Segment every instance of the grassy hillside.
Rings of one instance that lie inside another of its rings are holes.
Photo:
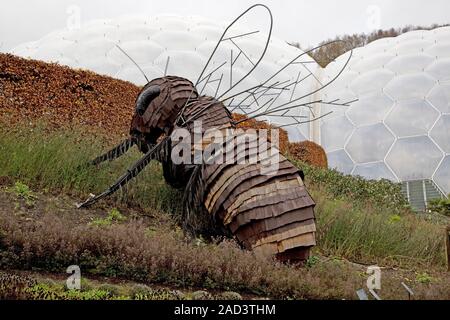
[[[64,274],[68,265],[77,264],[82,267],[84,277],[102,277],[108,283],[123,279],[151,285],[162,285],[171,292],[173,287],[191,292],[200,289],[223,292],[232,290],[249,296],[306,299],[356,299],[355,290],[365,286],[367,265],[377,264],[383,267],[383,285],[380,294],[383,298],[407,298],[399,282],[406,281],[416,293],[416,298],[450,298],[450,281],[446,273],[443,230],[449,219],[439,215],[418,216],[411,212],[400,194],[399,186],[386,181],[375,182],[344,175],[332,170],[315,168],[300,162],[295,164],[305,171],[308,189],[316,201],[317,235],[318,244],[304,268],[285,265],[240,249],[232,239],[205,239],[201,236],[194,238],[186,236],[179,226],[181,194],[164,183],[159,164],[153,162],[132,183],[112,197],[87,210],[75,210],[75,202],[83,200],[92,192],[97,194],[109,186],[139,155],[135,150],[116,161],[95,167],[85,165],[87,161],[106,149],[125,133],[137,88],[130,84],[93,74],[8,56],[0,55],[0,81],[4,91],[0,92],[0,254],[0,268],[7,271],[7,276],[0,276],[0,293],[12,295],[10,273],[17,269],[38,271],[37,281],[23,280],[24,291],[17,294],[30,298],[45,295],[56,298],[81,298],[65,293],[60,283],[51,285],[39,278],[41,273]],[[118,294],[109,289],[104,292],[91,292],[82,297],[101,298],[137,298],[132,291]],[[110,114],[120,111],[120,121],[106,123]],[[71,90],[86,81],[91,87]],[[128,87],[119,96],[108,92]],[[31,78],[33,68],[37,68],[37,75]],[[147,292],[147,299],[156,296]]]
[[[319,241],[317,250],[327,255],[336,255],[364,264],[377,263],[393,266],[407,266],[414,262],[426,266],[445,267],[443,232],[444,224],[419,217],[408,210],[397,186],[386,181],[376,182],[369,182],[356,177],[342,175],[332,170],[314,168],[301,163],[296,164],[306,172],[308,188],[317,203],[318,235]],[[79,134],[72,132],[46,133],[38,129],[32,131],[20,130],[16,132],[0,132],[1,163],[0,176],[12,177],[40,189],[59,190],[84,199],[90,193],[98,194],[109,186],[134,161],[140,156],[137,152],[111,163],[95,167],[83,165],[90,159],[97,155],[101,149],[98,142],[79,138]],[[180,210],[181,194],[164,183],[159,164],[153,162],[132,184],[112,198],[123,205],[136,206],[144,210],[161,210],[172,214],[176,218]]]
[[[122,160],[94,168],[80,165],[97,152],[95,145],[73,133],[44,133],[35,130],[24,135],[0,134],[0,175],[4,184],[0,220],[0,265],[2,269],[34,269],[57,272],[72,264],[79,264],[88,274],[124,278],[149,284],[156,283],[181,287],[199,287],[208,289],[233,290],[240,292],[282,298],[355,298],[354,291],[364,284],[364,267],[342,262],[349,260],[362,265],[377,264],[387,267],[412,270],[406,276],[401,273],[400,280],[408,279],[415,290],[440,299],[450,284],[441,274],[445,265],[442,231],[444,225],[417,217],[404,210],[395,214],[381,209],[359,199],[353,201],[351,194],[332,194],[320,183],[308,180],[309,188],[317,203],[318,244],[305,269],[300,269],[283,265],[241,250],[231,240],[209,242],[201,238],[186,238],[177,223],[179,194],[164,184],[158,164],[150,165],[138,180],[120,194],[88,211],[75,209],[74,203],[89,193],[103,190],[138,155],[132,154]],[[397,288],[399,273],[389,273],[385,284],[391,291],[384,293],[386,297],[404,297],[401,287]],[[49,196],[63,199],[59,205],[48,200]],[[111,213],[115,207],[120,214]]]

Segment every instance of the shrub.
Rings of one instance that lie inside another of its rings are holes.
[[[102,219],[98,218],[93,220],[90,224],[96,226],[106,226],[110,225],[115,222],[122,222],[126,220],[126,217],[123,216],[118,209],[114,208],[108,213],[107,217]]]
[[[299,167],[305,174],[306,183],[313,188],[320,189],[332,198],[346,199],[350,203],[364,205],[370,204],[377,207],[381,210],[388,210],[394,213],[403,212],[409,208],[407,200],[401,192],[401,184],[392,182],[386,179],[376,180],[368,180],[358,176],[346,175],[334,169],[317,168],[308,164],[291,158],[291,161]]]
[[[325,152],[323,148],[317,144],[311,141],[301,141],[303,142],[289,143],[288,152],[290,156],[294,159],[308,164],[315,167],[324,168],[328,167],[327,157]]]
[[[30,269],[34,268],[59,273],[65,270],[68,265],[77,264],[85,275],[89,274],[123,278],[146,283],[157,283],[182,287],[198,287],[208,289],[242,292],[269,296],[275,298],[317,299],[356,298],[355,291],[362,283],[350,266],[341,263],[323,262],[316,259],[308,269],[295,268],[280,264],[270,259],[239,249],[235,243],[226,241],[216,244],[195,245],[188,239],[180,240],[179,235],[171,231],[160,231],[148,236],[146,227],[142,222],[134,221],[111,225],[106,228],[97,228],[86,225],[79,225],[63,220],[58,216],[47,214],[40,221],[30,222],[23,222],[17,217],[9,215],[0,215],[0,228],[5,231],[0,243],[0,268]],[[87,288],[83,291],[73,294],[70,299],[105,299],[110,297],[111,291],[100,288]],[[65,298],[71,294],[52,290],[40,286],[35,288],[34,295],[38,297]],[[138,290],[134,293],[145,293],[137,298],[146,299],[167,295],[152,290],[146,293]],[[432,284],[439,290],[439,296],[445,297],[445,291],[449,284],[448,280]],[[395,295],[404,294],[400,288],[395,290]],[[417,290],[417,296],[424,294]],[[436,296],[430,293],[430,297]]]
[[[430,200],[429,203],[428,210],[432,212],[439,213],[450,217],[450,193],[448,197],[448,198]]]
[[[6,189],[16,195],[19,198],[25,200],[27,207],[33,207],[36,199],[37,199],[37,197],[31,190],[28,186],[24,184],[19,181],[17,181],[14,185],[13,187]]]
[[[264,121],[259,121],[254,119],[242,120],[247,119],[246,115],[233,113],[232,116],[234,121],[243,121],[237,125],[238,128],[244,129],[265,129],[269,130],[268,134],[269,142],[271,137],[271,130],[273,129],[278,130],[279,136],[279,147],[280,151],[284,154],[288,151],[289,141],[288,135],[286,130],[278,128],[272,125],[271,125]]]
[[[88,125],[84,127],[86,137],[99,132],[106,136],[116,138],[128,132],[135,99],[140,89],[132,83],[105,76],[98,75],[92,72],[72,69],[68,67],[39,61],[21,58],[13,55],[0,53],[0,69],[6,76],[1,78],[0,111],[1,109],[0,126],[17,127],[24,119],[28,129],[33,128],[39,120],[46,120],[46,129],[66,128],[70,130],[82,123]]]
[[[312,276],[316,282],[321,278],[316,273],[323,274],[328,272],[312,268],[310,277],[305,277],[305,271],[292,269],[277,263],[241,250],[232,242],[225,241],[218,245],[210,244],[203,246],[195,246],[186,241],[179,241],[172,232],[159,232],[152,236],[146,235],[146,227],[138,222],[112,225],[107,228],[95,228],[84,225],[70,225],[56,216],[46,215],[41,222],[22,224],[10,216],[0,216],[0,225],[7,235],[0,241],[0,267],[26,269],[37,268],[55,272],[59,272],[72,264],[78,264],[84,273],[121,277],[147,283],[161,283],[184,287],[189,286],[267,294],[276,297],[318,297],[322,294],[319,289],[313,291],[307,284]],[[42,294],[41,287],[36,294]],[[351,296],[350,290],[345,296]],[[335,293],[329,292],[330,297]]]
[[[416,276],[416,281],[423,284],[430,284],[433,280],[433,278],[429,275],[426,273],[421,273]]]
[[[24,276],[13,274],[8,274],[0,271],[0,300],[11,299],[17,300],[18,299],[26,299],[28,296],[26,290],[27,289],[35,285],[35,281],[28,276]]]

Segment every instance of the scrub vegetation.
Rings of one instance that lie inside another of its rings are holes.
[[[99,153],[95,141],[83,139],[73,130],[49,133],[38,129],[28,131],[24,130],[4,131],[0,135],[0,174],[3,178],[0,221],[0,269],[41,270],[54,273],[63,272],[68,265],[78,264],[86,275],[126,279],[148,284],[156,284],[182,288],[200,288],[208,290],[236,291],[242,294],[280,298],[311,299],[356,299],[355,291],[365,283],[365,265],[375,264],[388,268],[398,268],[409,271],[409,275],[403,275],[423,298],[448,298],[450,282],[442,274],[446,264],[443,231],[446,224],[440,219],[424,218],[413,213],[401,198],[398,186],[386,181],[368,182],[357,177],[344,176],[332,170],[316,168],[300,162],[296,163],[306,174],[306,183],[317,205],[318,244],[305,267],[287,266],[242,250],[232,239],[219,239],[189,238],[178,226],[181,194],[164,183],[160,166],[156,163],[149,166],[134,183],[117,195],[89,210],[79,210],[74,207],[75,199],[83,199],[91,192],[97,193],[106,188],[139,154],[132,153],[117,161],[95,167],[85,166],[86,161]],[[86,298],[98,299],[121,298],[100,290],[77,295],[56,289],[55,293],[45,285],[35,285],[26,292],[26,296],[79,299]],[[390,271],[382,292],[383,298],[405,298],[397,274]],[[51,206],[52,198],[61,196],[70,199],[58,205]],[[423,273],[430,274],[430,281],[423,281]],[[31,209],[26,202],[30,199],[35,203]]]

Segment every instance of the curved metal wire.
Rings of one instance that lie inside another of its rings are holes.
[[[127,57],[131,60],[133,64],[137,67],[144,77],[146,80],[148,84],[149,80],[145,73],[142,69],[135,61],[135,60],[130,57],[120,46],[116,44],[115,46]]]
[[[250,75],[259,64],[262,60],[266,53],[271,38],[273,25],[273,18],[271,10],[267,6],[263,4],[256,4],[251,6],[243,12],[235,19],[229,24],[222,34],[215,47],[208,59],[197,80],[194,87],[196,87],[201,83],[206,80],[205,87],[209,80],[210,82],[212,74],[222,67],[226,62],[220,65],[208,74],[209,75],[204,76],[204,74],[215,54],[221,43],[227,40],[232,41],[236,46],[236,43],[232,40],[238,36],[225,38],[225,36],[230,28],[240,19],[250,11],[258,7],[266,9],[269,14],[270,20],[269,31],[267,37],[267,39],[262,52],[258,60],[254,64],[252,61],[252,68],[242,77],[238,81],[233,84],[231,82],[230,88],[221,94],[217,99],[219,100],[224,95],[229,92],[239,84]],[[177,118],[176,123],[178,123],[182,120],[181,124],[183,127],[186,123],[184,117],[184,112],[191,98],[193,93],[193,89],[186,103],[181,110]],[[244,34],[240,35],[237,37],[247,36],[256,32],[251,32]],[[238,47],[241,53],[244,51]],[[221,78],[219,84],[220,87]],[[231,57],[232,61],[234,59]],[[217,89],[216,93],[219,91]],[[243,54],[245,55],[245,51]]]
[[[287,112],[293,109],[319,103],[320,104],[325,104],[337,106],[347,106],[358,100],[354,100],[341,103],[337,103],[338,100],[335,100],[327,102],[322,100],[319,100],[296,105],[290,105],[293,103],[297,102],[313,95],[321,91],[333,83],[344,71],[348,65],[351,59],[353,54],[353,50],[351,50],[348,58],[343,67],[339,71],[336,76],[326,83],[319,88],[308,93],[300,97],[293,99],[292,100],[260,113],[255,114],[247,118],[246,120],[263,116],[274,116],[278,112],[285,111]],[[298,58],[293,60],[287,65],[292,65],[292,62]],[[245,120],[242,120],[234,123],[237,124]],[[312,118],[310,122],[315,120]],[[291,115],[286,117],[292,117]]]

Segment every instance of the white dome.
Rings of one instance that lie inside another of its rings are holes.
[[[321,106],[322,113],[332,110],[336,112],[322,120],[320,141],[328,154],[330,166],[344,172],[375,179],[386,178],[394,181],[433,180],[446,195],[450,192],[450,26],[428,31],[413,31],[394,38],[381,39],[361,48],[355,49],[349,66],[338,80],[324,91],[324,100],[334,97],[339,98],[360,99],[348,108]],[[335,66],[331,64],[325,70],[325,78],[331,78],[330,72],[335,72]],[[336,60],[341,61],[347,58],[346,54]]]
[[[117,44],[138,63],[149,79],[160,77],[165,74],[186,77],[195,83],[224,30],[228,23],[221,24],[199,17],[158,16],[150,18],[134,17],[124,17],[111,20],[97,20],[89,23],[78,29],[56,31],[34,42],[22,44],[10,52],[20,56],[51,62],[56,62],[75,68],[89,69],[95,72],[141,85],[147,82],[136,67],[116,46]],[[293,58],[299,55],[301,51],[272,36],[268,49],[261,63],[248,78],[235,88],[234,92],[251,88],[265,80]],[[245,50],[250,59],[257,59],[265,43],[268,31],[265,27],[267,20],[261,19],[262,27],[244,20],[233,27],[233,34],[242,34],[258,28],[259,34],[249,37],[233,39],[239,46]],[[292,140],[304,140],[309,138],[309,125],[305,124],[301,126],[287,128]],[[233,67],[233,79],[248,72],[249,63],[242,55]],[[221,55],[230,58],[230,43],[222,43],[209,66],[218,66]],[[310,91],[316,80],[311,78],[303,82],[301,88],[296,88],[299,96]],[[314,72],[321,68],[306,54],[302,61],[309,61],[308,68]],[[278,78],[295,80],[297,73],[286,69]],[[285,124],[283,119],[268,117],[262,119],[279,124]],[[214,95],[215,90],[207,85],[204,94]],[[223,83],[230,82],[228,74],[224,74]],[[278,103],[284,102],[282,96]]]

